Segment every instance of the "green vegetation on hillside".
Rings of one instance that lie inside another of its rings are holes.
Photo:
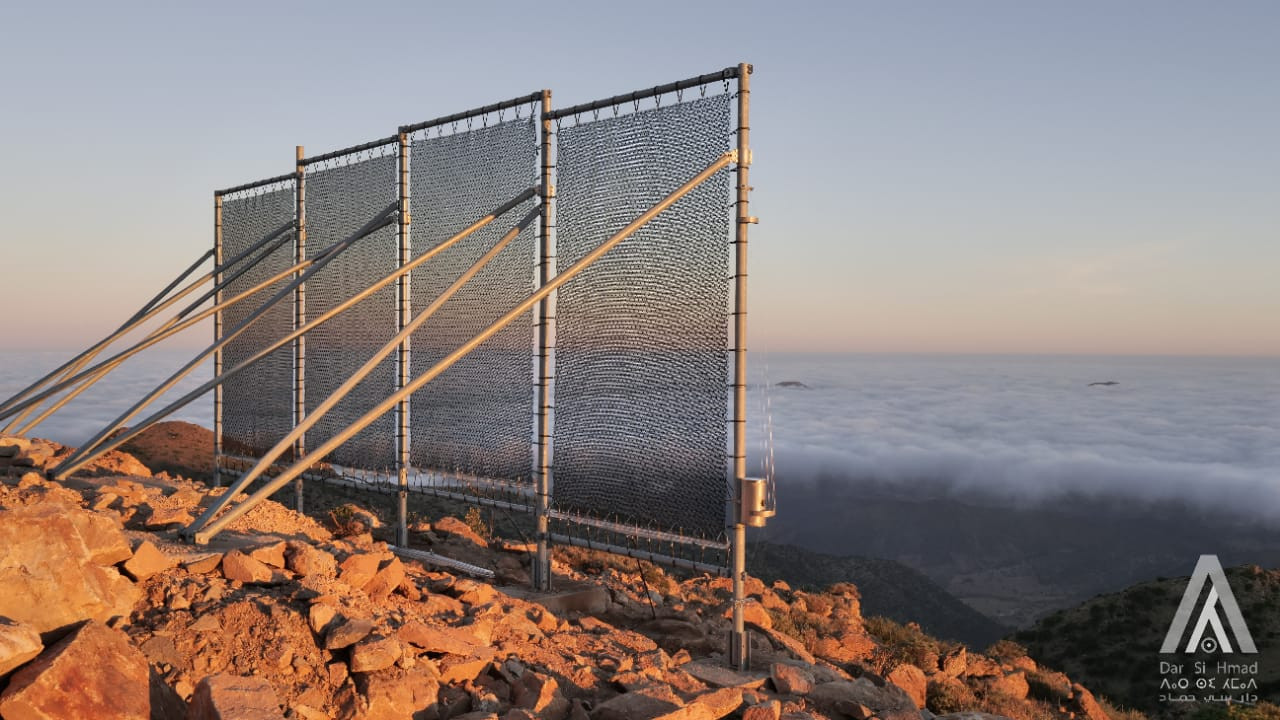
[[[841,582],[851,582],[857,586],[861,596],[864,616],[884,616],[900,623],[916,622],[928,633],[941,638],[965,643],[973,648],[983,648],[1008,633],[1008,629],[966,605],[924,575],[896,561],[858,556],[838,556],[815,552],[796,546],[762,542],[752,544],[748,553],[748,573],[767,582],[780,579],[795,587],[812,590],[820,590]]]

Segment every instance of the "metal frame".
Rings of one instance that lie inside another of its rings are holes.
[[[397,457],[397,473],[399,489],[397,496],[397,544],[405,547],[409,546],[408,523],[408,479],[411,446],[410,435],[410,399],[406,397],[397,407],[396,453]],[[398,144],[399,215],[398,234],[400,267],[406,267],[412,258],[410,202],[411,198],[410,175],[411,165],[409,133],[402,131],[397,134]],[[397,283],[398,301],[397,329],[402,333],[411,321],[411,273],[403,273]],[[411,337],[406,335],[399,345],[397,369],[397,389],[403,388],[409,381],[411,370]]]
[[[20,430],[26,432],[133,355],[211,315],[214,319],[214,344],[143,399],[50,473],[60,479],[211,389],[214,393],[214,482],[220,482],[225,449],[222,383],[284,346],[293,344],[293,430],[263,457],[243,460],[254,465],[185,534],[203,543],[249,507],[293,479],[297,510],[303,510],[303,480],[312,464],[389,410],[396,413],[395,493],[397,497],[397,549],[408,548],[407,497],[411,489],[410,396],[526,311],[535,312],[533,487],[510,485],[518,501],[486,498],[458,475],[456,484],[419,486],[418,491],[533,513],[536,525],[536,548],[531,575],[536,589],[551,589],[550,544],[555,542],[592,548],[699,571],[729,574],[734,584],[729,659],[734,667],[746,667],[749,644],[743,623],[747,478],[745,458],[747,251],[750,183],[750,66],[745,63],[715,72],[553,111],[548,90],[402,127],[394,135],[308,158],[297,145],[293,172],[214,192],[214,246],[113,333],[0,405],[0,420],[18,415],[4,430],[22,424],[41,402],[68,388],[79,385]],[[735,182],[731,325],[732,399],[730,467],[726,468],[732,487],[727,535],[714,540],[563,512],[553,506],[552,442],[555,290],[707,178],[734,164]],[[737,80],[736,147],[563,272],[555,273],[553,121],[622,106],[652,100],[660,106],[664,95],[723,81],[727,93],[732,80]],[[412,252],[411,173],[413,133],[470,120],[526,105],[538,107],[540,126],[537,184],[449,240],[414,259]],[[411,334],[536,218],[538,224],[537,289],[517,306],[417,378],[411,378]],[[398,153],[398,200],[354,234],[307,261],[306,173],[309,166],[394,144]],[[397,288],[397,335],[309,414],[306,405],[306,333],[393,282]],[[316,318],[307,319],[306,280],[349,246],[369,234],[393,224],[397,227],[399,268]],[[537,194],[539,204],[426,308],[413,316],[410,270]],[[295,185],[295,219],[224,263],[223,196],[289,182]],[[305,432],[393,351],[397,355],[397,390],[354,423],[316,448],[307,449]],[[294,309],[291,333],[227,370],[222,348],[268,309],[291,295]],[[114,438],[107,438],[212,353],[216,377]],[[139,342],[85,370],[106,346],[212,280],[213,288]],[[225,298],[228,285],[285,243],[294,228],[294,266],[249,290]],[[290,275],[293,280],[227,334],[222,311]],[[728,553],[728,562],[718,565],[634,546],[640,540]],[[631,546],[553,531],[550,520],[614,533]],[[240,505],[226,509],[236,493],[274,466],[279,474]],[[212,256],[215,269],[175,293],[175,289]],[[273,465],[292,449],[289,468]],[[214,307],[198,310],[211,297]]]
[[[399,268],[337,306],[331,308],[243,361],[235,367],[208,381],[132,427],[125,430],[98,448],[90,459],[121,445],[139,434],[151,425],[198,398],[205,393],[294,341],[301,336],[394,282],[403,274],[411,271],[520,204],[532,197],[536,191],[530,188],[498,208],[449,240],[425,252],[405,266]],[[264,287],[294,272],[295,268],[289,268],[270,280],[264,281]],[[256,287],[241,294],[246,296],[258,291]],[[317,258],[308,263],[318,262],[321,258]],[[280,292],[287,293],[288,287]]]
[[[296,426],[278,445],[267,452],[255,467],[241,477],[228,493],[212,506],[197,521],[197,525],[206,522],[227,505],[234,495],[245,488],[284,453],[288,442],[300,436],[350,392],[392,352],[398,349],[404,340],[433,315],[460,289],[525,229],[536,217],[536,210],[530,213],[499,239],[497,243],[425,308],[392,339],[372,356],[341,385],[337,388],[305,419]],[[410,393],[401,388],[394,396],[395,402],[371,417],[367,414],[360,419],[368,422],[353,424],[324,443],[317,453],[317,461],[330,451],[340,445],[381,415],[409,397]],[[206,537],[216,533],[235,512],[205,526]],[[252,497],[244,502],[250,505],[257,501]],[[306,465],[294,465],[301,468],[294,475],[300,474]],[[292,473],[292,469],[283,475],[287,476]]]
[[[214,273],[208,273],[194,281],[177,294],[157,306],[160,300],[209,258],[213,251],[205,253],[115,331],[9,398],[0,404],[0,413],[9,411],[16,404],[51,381],[60,381],[70,377],[112,343],[139,325],[173,304],[213,278]],[[25,411],[11,424],[19,422],[26,415]],[[5,427],[2,432],[9,432],[9,427]]]
[[[215,287],[190,304],[142,340],[89,368],[70,376],[71,369],[51,386],[24,400],[16,400],[19,396],[29,393],[63,370],[55,371],[41,381],[8,400],[0,414],[0,421],[34,406],[64,390],[86,381],[90,384],[99,380],[130,357],[192,326],[216,312],[216,307],[204,310],[191,317],[186,317],[212,296],[218,288]],[[168,299],[137,320],[124,327],[107,340],[113,340],[158,313],[214,276],[212,271],[178,294]],[[264,244],[275,239],[289,227],[290,223],[260,240],[227,264],[227,268],[247,257],[248,251],[262,248]],[[80,368],[109,343],[104,341],[77,359],[65,364],[63,368],[75,365],[81,358]],[[88,387],[80,387],[73,395],[64,398],[46,411],[42,418],[55,411]],[[258,260],[254,260],[239,268],[229,277],[223,279],[223,286],[235,280]],[[270,246],[258,259],[273,251],[278,243]]]
[[[749,169],[751,162],[749,136],[750,84],[751,65],[743,63],[738,66],[737,138],[735,252],[733,323],[734,327],[733,364],[733,450],[732,454],[734,501],[732,507],[733,518],[731,559],[732,595],[732,628],[730,637],[729,660],[731,665],[743,671],[748,667],[750,646],[744,623],[745,589],[745,555],[746,547],[744,491],[746,476],[746,434],[745,430],[747,350],[746,346],[747,280],[747,253],[748,225],[754,221],[749,214]]]
[[[304,146],[298,145],[295,150],[295,221],[296,225],[295,244],[295,264],[306,260],[307,251],[306,198],[306,179],[304,153]],[[294,342],[294,399],[293,422],[295,427],[306,417],[306,336],[299,333]],[[294,315],[293,326],[295,331],[306,323],[306,295],[305,278],[299,274],[294,295]],[[304,510],[304,481],[300,476],[295,485],[295,509],[301,514]],[[305,454],[305,435],[299,437],[294,447],[294,457],[300,457]]]
[[[221,485],[221,467],[223,447],[223,387],[220,382],[213,390],[214,415],[213,428],[213,475],[212,482],[216,485]],[[217,192],[214,197],[214,242],[215,286],[220,285],[222,275],[221,271],[223,250],[223,231],[222,227],[223,195]],[[215,311],[213,325],[213,335],[215,343],[220,339],[223,328],[222,294],[220,289],[215,296]],[[214,353],[214,377],[221,375],[223,368],[223,350],[220,346]]]
[[[552,372],[550,338],[553,331],[551,311],[552,298],[548,296],[538,303],[535,329],[537,336],[536,414],[535,433],[536,446],[534,471],[536,484],[535,519],[536,549],[532,579],[535,589],[545,591],[551,590],[551,558],[548,514],[550,509],[551,479],[551,381]],[[552,148],[551,90],[544,90],[541,97],[540,148],[541,214],[539,233],[539,287],[547,286],[553,274],[552,225],[552,202],[554,195],[551,154]]]
[[[393,408],[402,400],[442,373],[519,316],[530,310],[557,288],[575,276],[699,184],[739,159],[736,151],[730,151],[600,245],[542,286],[522,302],[407,385],[371,409],[344,430],[336,433],[305,457],[296,460],[290,468],[258,489],[255,493],[214,520],[214,516],[224,508],[243,486],[248,475],[226,493],[183,533],[199,544],[205,544],[222,529],[291,480],[303,473],[316,459],[322,458],[356,433]],[[265,458],[259,464],[265,466],[271,462]],[[531,223],[533,214],[526,217]]]
[[[394,208],[394,204],[377,214],[360,229],[345,239],[333,245],[297,274],[297,278],[258,307],[243,321],[231,330],[124,413],[51,472],[53,478],[61,480],[119,442],[118,438],[110,444],[106,439],[144,408],[196,368],[201,362],[246,330],[268,310],[280,301],[291,294],[308,279],[354,243],[391,223],[389,215]]]

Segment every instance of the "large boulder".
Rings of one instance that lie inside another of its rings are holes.
[[[43,648],[40,636],[32,626],[0,617],[0,678],[39,655]]]
[[[891,670],[886,677],[889,682],[904,690],[907,694],[918,707],[924,708],[926,704],[928,680],[924,672],[915,665],[904,663],[898,665]]]
[[[218,674],[204,678],[198,685],[189,703],[188,720],[279,720],[283,718],[277,695],[268,681],[257,677],[241,677],[223,674]]]
[[[365,707],[361,717],[367,720],[400,720],[413,717],[436,717],[438,709],[439,682],[428,666],[420,665],[407,671],[393,669],[379,673],[360,675],[356,682],[363,696]]]
[[[919,720],[920,716],[917,708],[910,697],[902,689],[890,684],[879,687],[865,677],[850,681],[842,680],[818,684],[808,695],[808,699],[820,709],[847,714],[855,714],[854,710],[860,705],[871,709],[876,716],[883,720]]]
[[[637,718],[652,718],[661,716],[682,708],[686,704],[666,685],[652,685],[635,691],[621,694],[598,705],[591,714],[592,720],[633,720]]]
[[[151,717],[150,682],[148,663],[142,652],[132,645],[124,633],[95,622],[89,622],[54,645],[11,676],[9,685],[0,696],[0,716],[8,720],[53,720],[57,718],[93,718],[97,720],[147,720]]]
[[[112,617],[129,615],[140,593],[131,582],[107,563],[129,558],[132,554],[120,528],[84,510],[54,503],[40,504],[0,511],[0,615],[29,624],[48,637],[88,619],[104,622]]]

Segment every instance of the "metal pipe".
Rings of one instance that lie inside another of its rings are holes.
[[[171,282],[153,298],[126,323],[127,324],[139,319],[144,315],[163,298],[196,270],[201,265],[212,256],[216,255],[214,250],[212,249],[203,254],[194,262],[181,274]],[[215,256],[215,269],[217,265],[217,261]]]
[[[459,348],[443,358],[426,372],[367,412],[344,430],[336,433],[312,452],[316,458],[323,458],[352,436],[389,411],[402,399],[410,395],[439,375],[522,314],[528,311],[557,288],[578,274],[608,251],[705,180],[737,159],[737,151],[730,151],[636,219],[618,233],[587,254]],[[236,494],[234,490],[219,497],[219,504],[211,508],[185,531],[197,544],[204,544],[224,527],[262,500],[268,497],[294,477],[304,472],[314,461],[309,457],[299,459],[286,471],[266,484],[251,496],[208,525],[204,523]]]
[[[189,403],[290,343],[296,338],[317,327],[392,283],[403,274],[409,272],[488,225],[499,217],[530,198],[536,193],[532,188],[521,193],[459,233],[422,254],[406,265],[394,271],[375,283],[309,321],[302,327],[292,331],[243,361],[230,370],[212,379],[130,428],[124,430],[98,449],[98,453],[104,453],[121,445],[141,433],[148,427]],[[282,272],[276,279],[294,273],[294,267]],[[318,262],[319,258],[308,262]]]
[[[550,381],[551,374],[550,359],[550,296],[539,301],[537,309],[537,359],[536,412],[535,433],[536,439],[535,476],[536,481],[535,530],[537,548],[532,578],[534,589],[545,592],[551,589],[549,533],[548,513],[550,505]],[[551,90],[543,90],[541,100],[540,150],[541,154],[541,204],[539,276],[539,287],[545,286],[551,278],[551,200],[554,194],[551,182],[551,122],[549,115],[551,108]]]
[[[436,118],[432,120],[401,126],[399,130],[403,133],[410,134],[417,131],[476,117],[529,103],[537,102],[541,97],[541,91],[524,96],[457,113]]]
[[[223,426],[223,386],[219,384],[214,388],[213,449],[213,481],[215,485],[221,486],[221,465]],[[222,219],[223,199],[221,195],[215,195],[214,246],[215,271],[217,275],[215,279],[215,288],[221,284],[221,271],[223,248],[223,238]],[[218,289],[216,294],[213,333],[215,343],[220,339],[223,327],[222,289]],[[214,353],[214,377],[220,375],[223,370],[223,351],[220,346]]]
[[[553,533],[550,538],[558,543],[607,552],[647,561],[652,563],[691,570],[698,572],[705,572],[720,576],[728,575],[728,569],[722,566],[677,557],[608,543],[594,542],[583,538]]]
[[[398,135],[392,135],[386,137],[340,149],[312,157],[303,158],[300,154],[297,160],[299,165],[304,167],[321,162],[368,150],[380,148],[398,142]],[[302,146],[298,146],[300,153]]]
[[[135,314],[135,318],[125,323],[112,333],[95,344],[4,401],[0,406],[0,419],[7,417],[7,413],[12,410],[16,404],[51,381],[61,376],[59,382],[64,381],[70,374],[75,373],[107,346],[142,323],[150,319],[213,278],[215,273],[209,272],[191,283],[181,291],[139,317]],[[29,403],[22,407],[31,407]]]
[[[270,308],[293,292],[298,285],[320,270],[342,252],[360,239],[388,225],[392,222],[387,216],[396,205],[391,204],[355,233],[332,247],[314,261],[299,277],[262,304],[225,336],[203,351],[194,359],[101,431],[84,446],[55,469],[50,475],[59,481],[105,451],[97,449],[111,433],[127,422],[157,397],[165,392],[189,373],[217,349],[241,334]]]
[[[217,296],[219,291],[224,289],[273,253],[289,240],[286,232],[290,225],[286,225],[276,232],[276,236],[256,257],[240,266],[236,267],[242,260],[244,253],[239,254],[237,258],[214,271],[221,279],[215,286],[190,303],[173,318],[169,321],[170,325],[187,316],[205,302]],[[236,268],[225,275],[229,268]]]
[[[633,102],[680,90],[696,87],[713,82],[733,79],[751,71],[750,66],[743,64],[712,73],[701,75],[691,78],[590,102],[564,108],[550,113],[550,119],[558,119],[577,114],[611,107],[628,102]]]
[[[491,580],[495,578],[494,571],[457,560],[438,555],[432,552],[407,548],[401,544],[388,546],[389,550],[395,554],[410,559],[456,570],[473,576]]]
[[[549,516],[553,519],[658,542],[677,543],[717,551],[727,551],[730,546],[727,541],[693,537],[674,532],[658,530],[619,523],[586,515],[555,510],[551,510]]]
[[[171,306],[215,277],[218,272],[215,268],[157,306],[123,324],[120,328],[88,349],[0,404],[0,420],[8,417],[13,411],[29,408],[88,375],[93,371],[81,372],[72,379],[68,379],[69,374],[76,373],[105,347],[134,328]],[[272,240],[293,224],[289,223],[259,240],[236,256],[227,266],[237,263],[249,254]],[[42,394],[40,398],[29,400],[19,408],[14,405],[60,374],[59,386]],[[182,318],[209,297],[208,293],[177,315]],[[10,425],[21,421],[25,413]],[[105,363],[101,363],[93,369],[101,368]]]
[[[173,324],[180,314],[148,335],[143,341],[96,366],[58,384],[27,403],[37,403],[74,383],[81,382],[76,389],[45,410],[40,416],[25,427],[24,431],[30,430],[107,375],[131,356],[164,339],[187,329],[210,315],[237,304],[278,281],[314,263],[313,260],[280,272],[239,293],[231,299],[207,309],[181,323]],[[235,279],[229,278],[222,281],[224,286]]]
[[[399,489],[397,498],[398,544],[405,547],[409,546],[408,523],[408,476],[410,460],[410,399],[405,397],[397,408],[397,465]],[[399,253],[399,267],[404,268],[412,260],[411,235],[410,198],[411,188],[409,135],[403,131],[398,134],[399,146],[399,196],[400,206],[398,231]],[[411,275],[403,272],[397,284],[398,298],[397,328],[402,331],[411,322]],[[408,384],[410,376],[410,353],[411,337],[405,336],[400,343],[398,355],[397,390]]]
[[[295,240],[295,262],[300,262],[306,258],[307,225],[306,220],[306,182],[303,145],[297,145],[295,155],[295,221],[296,227]],[[294,407],[293,418],[295,426],[306,416],[305,372],[306,366],[306,335],[297,335],[294,347]],[[303,326],[306,321],[306,296],[305,279],[300,273],[295,288],[293,329]],[[304,481],[300,476],[295,484],[295,510],[301,514],[304,510],[303,499]],[[294,447],[294,457],[302,457],[305,453],[305,437],[300,437]]]
[[[221,305],[217,303],[184,322],[179,321],[211,297],[218,297],[224,288],[264,258],[270,255],[286,238],[281,238],[262,253],[257,259],[233,272],[230,277],[221,278],[221,268],[215,268],[214,273],[220,278],[214,287],[146,336],[142,342],[85,372],[76,375],[70,379],[65,379],[88,362],[96,352],[72,367],[58,384],[22,405],[23,411],[1,431],[8,432],[34,410],[36,404],[71,385],[80,382],[78,387],[43,411],[40,415],[17,431],[20,435],[28,433],[50,416],[102,379],[135,353],[188,328],[211,314],[215,314],[275,282],[296,269],[275,276],[239,294],[231,301]],[[20,408],[14,408],[0,414],[1,418]]]
[[[436,298],[348,378],[270,450],[221,497],[203,513],[193,526],[199,527],[210,520],[234,497],[262,474],[300,437],[380,365],[383,359],[400,346],[401,342],[433,315],[460,289],[495,257],[533,221],[539,210],[534,209],[498,240],[495,245]],[[379,415],[391,410],[398,402],[409,397],[402,387],[396,393],[399,397]],[[349,428],[339,435],[344,440],[354,433]],[[325,455],[336,446],[326,442]],[[306,456],[293,456],[304,461]],[[288,471],[277,478],[289,476]]]
[[[200,285],[194,284],[163,307],[155,308],[158,303],[201,265],[215,253],[209,249],[118,328],[114,336],[125,333],[154,315],[152,308],[157,313]],[[108,341],[103,341],[74,358],[59,379],[63,380],[77,372],[101,352]],[[35,406],[28,406],[0,431],[8,434],[16,426],[23,422],[28,415],[35,410]],[[60,406],[55,406],[25,426],[16,430],[16,434],[22,435],[27,434]],[[45,379],[52,377],[62,370],[49,374]],[[207,282],[207,274],[199,283]]]
[[[272,249],[261,256],[250,265],[255,264],[275,250],[279,244],[276,240],[282,235],[294,227],[294,221],[288,221],[237,254],[223,264],[223,270],[233,267],[253,253],[272,242]]]
[[[294,176],[293,172],[232,187],[225,189],[215,191],[215,196],[222,196],[260,187],[292,180]]]
[[[746,343],[747,281],[747,248],[749,216],[749,168],[751,160],[749,137],[750,66],[744,63],[738,66],[737,140],[735,258],[733,381],[733,461],[734,493],[731,561],[732,575],[732,628],[730,642],[730,665],[740,670],[746,670],[749,663],[749,642],[744,623],[746,534],[743,513],[743,492],[746,475],[746,375],[747,353]]]

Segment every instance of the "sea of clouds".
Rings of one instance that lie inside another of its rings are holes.
[[[752,357],[754,416],[749,424],[751,470],[758,471],[765,427],[759,418],[765,398],[771,407],[778,482],[801,483],[820,477],[911,487],[944,487],[957,494],[978,495],[1013,504],[1039,503],[1074,495],[1188,502],[1202,508],[1268,519],[1280,518],[1280,361],[1274,358],[1193,358],[1062,356],[793,355],[773,354]],[[777,381],[802,381],[808,388],[779,388]],[[1089,386],[1100,381],[1117,381],[1113,386]]]
[[[1179,501],[1262,519],[1280,519],[1280,362],[1273,358],[1189,358],[1066,356],[833,355],[753,354],[750,362],[749,455],[751,472],[758,473],[765,444],[765,403],[770,406],[778,482],[799,484],[820,477],[901,487],[904,493],[937,487],[1015,504],[1038,503],[1073,495]],[[184,364],[193,351],[151,351],[131,360],[40,427],[35,434],[73,445],[82,443]],[[0,351],[0,399],[6,398],[69,357],[69,353]],[[212,400],[209,394],[173,414],[171,418],[211,426]],[[211,378],[210,366],[204,363],[150,410]],[[776,382],[801,381],[806,388],[780,388]],[[1099,381],[1117,381],[1114,386],[1089,386]]]
[[[197,350],[148,350],[130,359],[38,426],[31,434],[71,445],[80,445],[113,421],[181,368],[196,355]],[[0,351],[0,402],[7,399],[74,356],[71,352]],[[202,363],[172,389],[126,425],[134,424],[212,378],[212,363]],[[166,419],[188,421],[208,427],[212,425],[212,394],[208,393],[178,411]],[[111,354],[107,353],[94,361],[106,360]],[[10,420],[1,420],[0,427],[7,425]]]

